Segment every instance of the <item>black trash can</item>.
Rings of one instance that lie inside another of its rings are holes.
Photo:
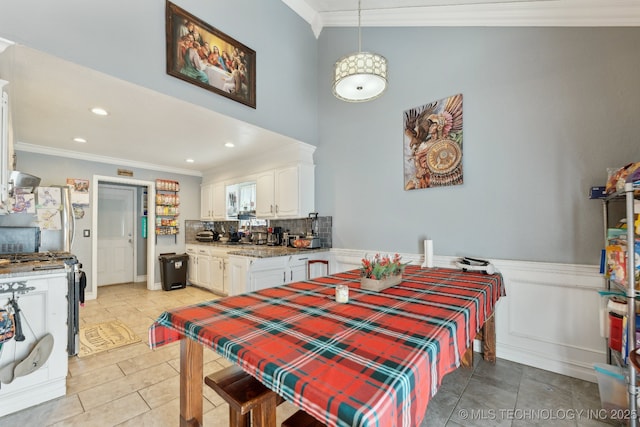
[[[187,254],[176,255],[175,253],[166,253],[159,256],[162,285],[163,290],[167,291],[184,288],[186,287],[187,276],[188,258]]]

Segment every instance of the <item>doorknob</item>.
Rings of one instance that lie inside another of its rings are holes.
[[[129,239],[128,242],[131,243],[132,243],[132,239]]]

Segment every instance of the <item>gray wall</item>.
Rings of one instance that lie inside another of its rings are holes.
[[[253,109],[166,74],[165,35],[165,0],[143,0],[83,1],[63,0],[52,2],[37,0],[0,0],[0,37],[46,52],[67,60],[248,122],[314,145],[317,141],[317,102],[316,85],[317,45],[310,26],[280,0],[238,0],[228,1],[174,0],[173,3],[256,51],[257,87],[256,91],[257,109]]]
[[[316,42],[308,25],[279,0],[221,2],[175,1],[181,6],[257,51],[257,110],[252,109],[166,75],[164,45],[164,1],[75,2],[68,0],[53,2],[0,0],[0,35],[63,58],[316,145],[316,210],[323,216],[333,216],[333,247],[421,253],[420,241],[427,235],[434,239],[436,255],[471,255],[494,258],[597,264],[599,256],[601,229],[600,202],[587,200],[588,187],[605,183],[607,167],[616,167],[640,158],[637,141],[640,92],[638,81],[640,28],[363,28],[363,49],[386,54],[390,65],[390,88],[383,97],[370,103],[350,104],[335,100],[330,91],[331,68],[336,59],[358,48],[356,29],[325,28]],[[464,94],[464,185],[404,192],[402,166],[402,111],[458,93]]]
[[[435,255],[467,255],[491,258],[594,264],[599,263],[602,231],[601,202],[587,199],[589,187],[606,183],[606,167],[618,167],[632,161],[640,161],[640,145],[637,138],[640,128],[640,88],[638,73],[640,66],[640,28],[366,28],[362,30],[363,48],[385,55],[389,62],[389,88],[382,98],[363,104],[343,103],[332,96],[325,79],[319,78],[319,143],[316,152],[316,208],[320,214],[333,216],[334,247],[421,253],[420,241],[427,235],[434,240]],[[464,95],[464,184],[459,186],[403,191],[403,111],[458,93]],[[354,29],[324,29],[319,40],[319,75],[326,74],[336,59],[357,47],[343,42],[354,39]]]
[[[94,196],[93,179],[94,175],[117,177],[117,171],[120,166],[20,151],[17,151],[17,165],[19,170],[38,176],[42,179],[42,185],[66,184],[66,178],[90,179],[90,198]],[[185,229],[184,224],[185,219],[199,218],[200,190],[201,177],[196,177],[121,166],[120,167],[134,172],[132,179],[148,181],[154,181],[160,179],[176,180],[180,182],[180,214],[179,218],[180,232],[175,240],[173,236],[158,236],[156,246],[156,256],[162,253],[184,253],[185,246],[184,233]],[[92,221],[92,206],[85,208],[85,217],[76,221],[76,237],[72,251],[79,259],[90,280],[93,267],[91,261],[91,244],[94,234],[89,238],[82,237],[82,230],[91,229]],[[155,282],[160,282],[160,272],[158,262],[156,258],[155,263]],[[148,238],[155,239],[155,235],[151,233]]]

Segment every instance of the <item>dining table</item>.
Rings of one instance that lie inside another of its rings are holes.
[[[357,269],[234,296],[220,298],[166,311],[149,327],[149,342],[152,349],[180,340],[180,426],[202,426],[203,348],[209,348],[240,367],[282,397],[328,426],[419,426],[424,416],[429,400],[434,396],[446,374],[458,368],[467,350],[472,348],[474,339],[485,323],[493,322],[496,303],[506,293],[501,273],[490,274],[447,268],[425,268],[407,264],[400,283],[380,291],[361,289],[361,271]],[[348,285],[348,303],[336,302],[337,285]],[[268,425],[275,426],[275,415]]]

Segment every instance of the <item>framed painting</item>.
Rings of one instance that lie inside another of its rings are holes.
[[[177,6],[167,0],[166,5],[166,43],[167,73],[170,75],[254,108],[256,108],[256,55],[255,51]]]
[[[463,184],[462,160],[463,150],[463,126],[462,93],[404,111],[404,136],[403,140],[404,160],[404,185],[406,190],[456,185]]]

